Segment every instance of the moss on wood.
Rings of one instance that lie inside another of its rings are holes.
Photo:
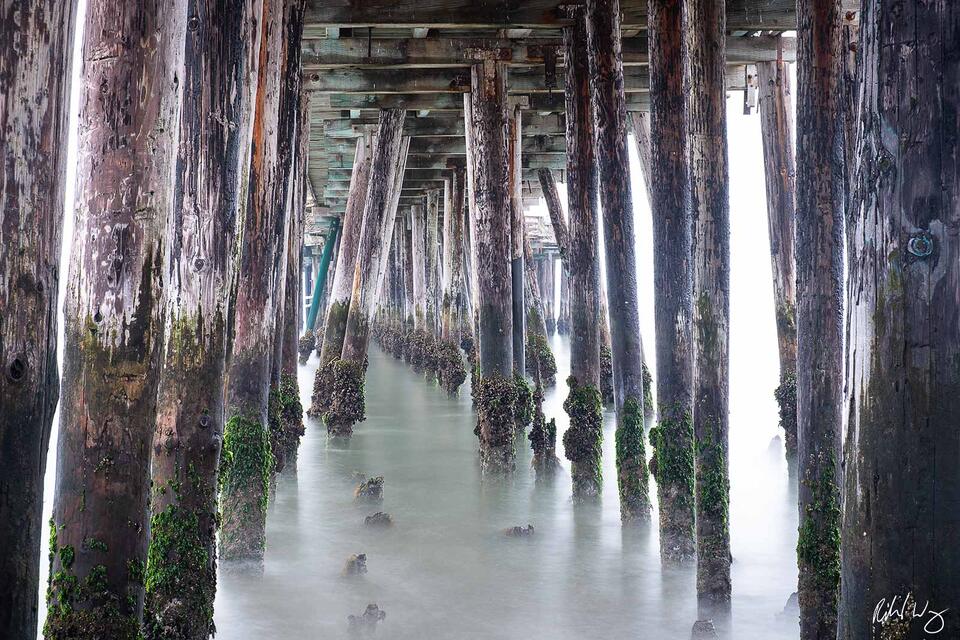
[[[618,482],[622,520],[626,522],[639,520],[646,521],[650,519],[649,478],[646,462],[643,409],[637,399],[630,397],[624,402],[616,432],[616,462],[618,473]]]
[[[517,398],[517,385],[514,379],[498,375],[492,375],[480,378],[475,388],[474,393],[478,416],[475,432],[480,441],[481,466],[485,471],[500,472],[511,471],[514,467],[514,458],[513,437],[515,425],[514,409]]]
[[[594,385],[581,385],[573,375],[567,378],[569,394],[562,405],[569,416],[569,426],[563,437],[565,457],[572,462],[573,496],[578,500],[598,498],[602,489],[602,473],[601,458],[602,436],[602,406],[600,393]]]

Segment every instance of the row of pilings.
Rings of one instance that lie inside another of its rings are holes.
[[[0,29],[0,120],[7,170],[1,182],[0,410],[0,633],[17,639],[35,636],[43,476],[54,409],[61,415],[51,539],[46,635],[51,638],[208,637],[212,631],[217,528],[222,560],[262,559],[270,475],[293,460],[300,428],[293,387],[307,131],[300,56],[304,0],[243,0],[233,3],[89,1],[84,19],[73,253],[66,283],[63,385],[56,385],[57,299],[75,4],[7,0]],[[788,451],[796,451],[800,487],[799,598],[803,639],[915,633],[929,606],[943,613],[944,629],[957,630],[960,553],[942,542],[956,537],[960,398],[956,152],[960,16],[950,3],[864,0],[860,26],[842,13],[840,0],[799,1],[796,169],[793,173],[785,69],[777,63],[759,71],[769,98],[762,114],[781,372],[778,392]],[[632,120],[646,173],[654,222],[658,423],[652,431],[664,563],[696,558],[701,616],[724,615],[730,599],[728,431],[729,217],[724,83],[725,3],[718,0],[649,0],[650,118]],[[649,517],[644,415],[649,413],[637,316],[636,273],[618,1],[592,0],[568,9],[565,25],[569,234],[559,321],[569,331],[576,373],[568,380],[571,426],[564,444],[579,499],[599,493],[600,407],[607,382],[617,415],[618,486],[625,523]],[[501,473],[514,467],[512,437],[530,407],[519,387],[529,369],[531,288],[518,191],[520,111],[508,102],[507,63],[491,52],[474,61],[464,106],[468,151],[463,182],[465,219],[461,327],[469,323],[478,437],[484,471]],[[324,391],[314,407],[332,433],[347,434],[362,417],[367,345],[387,280],[406,152],[402,110],[386,110],[368,147],[370,179],[354,205],[354,260],[343,259],[351,220],[345,214],[335,274],[344,273],[347,294],[332,286],[320,347]],[[897,597],[916,601],[910,620],[875,614],[878,603]],[[597,265],[602,225],[606,288]]]

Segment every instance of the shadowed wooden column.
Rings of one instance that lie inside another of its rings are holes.
[[[844,208],[845,171],[843,150],[844,128],[841,85],[843,62],[841,55],[841,4],[839,0],[803,0],[798,3],[797,201],[796,206],[797,325],[798,335],[797,388],[799,498],[800,520],[798,546],[800,623],[802,640],[836,638],[839,589],[840,469],[843,388],[842,323]],[[872,476],[868,485],[876,491]]]
[[[650,191],[653,237],[654,287],[658,423],[651,431],[659,504],[660,551],[662,563],[677,563],[695,558],[695,514],[693,402],[692,299],[692,237],[684,97],[682,0],[651,0],[649,25],[651,96],[650,132],[651,159]]]
[[[797,347],[795,266],[795,222],[796,180],[792,128],[793,106],[787,65],[781,61],[758,63],[759,106],[766,186],[767,211],[780,369],[780,383],[775,395],[779,405],[780,425],[784,430],[784,441],[788,458],[795,458],[797,449],[796,396],[796,369]]]
[[[508,151],[508,178],[511,215],[511,265],[513,336],[513,362],[514,370],[520,377],[524,376],[526,371],[525,358],[525,344],[524,261],[523,245],[525,236],[521,178],[522,174],[522,112],[518,105],[511,104],[508,108],[508,126],[509,130]]]
[[[511,471],[514,466],[513,426],[516,391],[514,380],[511,262],[511,218],[506,77],[506,66],[492,58],[472,65],[469,119],[466,125],[470,132],[470,153],[468,160],[472,167],[476,237],[472,247],[475,253],[476,299],[478,306],[479,379],[474,394],[477,407],[481,466],[484,471],[497,472]]]
[[[187,2],[111,1],[90,0],[85,16],[77,157],[76,226],[66,294],[63,392],[50,546],[51,567],[45,637],[56,638],[135,640],[140,635],[149,524],[150,465],[164,332],[163,262],[167,247],[165,232],[172,206],[173,170],[180,129],[179,121]]]
[[[730,564],[728,439],[729,435],[729,183],[727,166],[725,70],[725,0],[684,0],[688,79],[687,102],[687,134],[693,222],[694,375],[694,429],[696,441],[697,567],[699,618],[724,617],[728,614],[731,594]]]
[[[563,435],[564,455],[570,460],[573,497],[577,501],[598,499],[602,489],[601,447],[602,443],[602,407],[600,393],[600,265],[597,191],[598,187],[593,120],[591,112],[589,65],[587,58],[587,36],[583,8],[571,11],[572,25],[564,28],[566,67],[565,80],[567,187],[569,230],[556,210],[560,201],[553,198],[552,180],[546,181],[549,170],[541,171],[541,183],[546,182],[550,214],[569,278],[570,298],[570,377],[566,380],[570,390],[563,406],[570,418],[570,426]]]
[[[935,638],[956,634],[960,626],[960,552],[954,542],[960,532],[960,472],[958,468],[960,399],[960,236],[960,158],[957,153],[960,128],[960,8],[954,3],[869,1],[862,5],[858,69],[861,113],[851,128],[859,133],[855,156],[859,163],[854,182],[860,197],[848,218],[853,220],[848,264],[851,326],[847,379],[849,417],[844,448],[844,484],[839,624],[839,640],[873,637]],[[815,566],[819,576],[832,579],[836,564]],[[803,354],[806,332],[802,321],[800,349]],[[801,456],[812,454],[801,437]],[[811,561],[816,547],[801,548]],[[833,541],[838,529],[833,525],[827,531]],[[942,612],[942,624],[933,612]]]
[[[37,623],[40,546],[45,527],[42,522],[43,484],[51,426],[59,393],[57,363],[57,300],[64,205],[68,111],[72,72],[75,2],[71,0],[2,0],[0,4],[0,101],[0,215],[0,356],[0,526],[0,637],[12,640],[35,640]]]
[[[602,206],[608,307],[610,325],[615,404],[618,420],[616,450],[622,521],[646,521],[650,516],[648,477],[644,438],[644,384],[637,290],[637,268],[627,140],[627,117],[623,76],[619,0],[586,0],[587,41],[591,93],[597,143],[597,161],[600,183],[600,201]]]

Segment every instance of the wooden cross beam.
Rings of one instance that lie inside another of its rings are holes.
[[[467,68],[472,61],[470,55],[474,49],[488,47],[510,52],[508,60],[511,66],[544,66],[545,52],[561,48],[561,40],[541,38],[511,39],[442,38],[380,38],[369,40],[365,38],[316,39],[304,41],[303,52],[303,66],[308,71],[330,69],[364,67],[371,68]],[[726,40],[727,63],[741,64],[778,60],[778,47],[782,45],[782,59],[789,63],[796,59],[796,39],[776,36],[760,36],[752,37],[728,36]],[[623,38],[623,66],[642,66],[648,64],[647,37]]]

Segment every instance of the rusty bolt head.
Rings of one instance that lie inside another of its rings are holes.
[[[928,257],[933,253],[934,247],[934,239],[928,232],[922,232],[913,236],[908,240],[907,249],[910,254],[919,258],[924,258]]]

